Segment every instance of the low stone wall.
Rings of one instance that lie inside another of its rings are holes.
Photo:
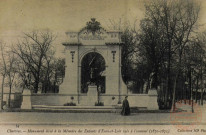
[[[65,104],[66,103],[73,102],[77,104],[75,105],[88,105],[87,103],[89,99],[88,100],[87,94],[80,94],[79,97],[79,103],[78,100],[78,95],[70,95],[52,94],[32,94],[31,97],[31,101],[32,105],[49,105],[60,106]],[[128,100],[130,104],[130,106],[141,107],[147,107],[148,97],[148,95],[146,94],[130,94],[132,95],[128,95]],[[119,95],[106,95],[102,94],[101,96],[100,94],[100,102],[103,102],[105,106],[110,105],[114,105],[118,104],[119,99]],[[126,95],[121,95],[120,97],[121,103]],[[99,99],[96,99],[96,103],[97,101]],[[73,97],[73,100],[70,98]],[[92,105],[95,105],[95,101],[94,104]]]
[[[130,94],[132,95],[128,95],[128,99],[130,106],[139,107],[147,107],[148,105],[148,97],[149,99],[148,94]]]
[[[34,105],[47,105],[60,106],[64,105],[66,103],[70,102],[71,99],[69,98],[73,95],[69,96],[69,95],[66,96],[65,94],[65,96],[57,94],[32,94],[31,97],[31,104]],[[74,97],[76,96],[72,96]],[[73,98],[75,99],[77,98]],[[75,103],[75,100],[74,101]]]
[[[31,99],[30,97],[31,102],[31,105],[43,105],[58,106],[62,106],[67,103],[73,102],[74,103],[78,106],[93,106],[96,104],[94,103],[98,101],[98,96],[95,96],[96,99],[92,99],[92,103],[91,101],[91,97],[90,97],[86,94],[78,94],[80,95],[74,94],[31,94]],[[128,100],[131,107],[142,107],[146,108],[150,110],[156,110],[158,109],[157,100],[157,94],[156,90],[152,90],[147,93],[149,94],[130,94],[126,96],[128,96]],[[103,102],[105,107],[106,106],[117,105],[120,97],[121,104],[124,99],[126,95],[111,95],[101,94],[99,97],[100,102]],[[27,97],[29,95],[23,95],[23,99]]]

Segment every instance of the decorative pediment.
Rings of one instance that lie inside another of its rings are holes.
[[[91,32],[86,29],[85,29],[79,33],[79,39],[82,40],[105,40],[107,38],[108,34],[103,28],[98,29],[100,30],[93,32],[95,31]]]
[[[86,23],[86,27],[85,27],[87,31],[88,32],[92,32],[93,36],[96,32],[99,32],[101,28],[100,22],[96,21],[96,19],[95,18],[91,18],[91,21],[90,21]]]
[[[78,32],[67,32],[68,41],[62,44],[65,45],[100,45],[108,45],[108,43],[112,43],[116,44],[117,43],[121,43],[121,39],[120,34],[122,33],[118,31],[114,31],[108,32],[103,28],[102,28],[100,23],[94,18],[90,18],[92,19],[88,22],[87,22],[85,27],[83,28]]]

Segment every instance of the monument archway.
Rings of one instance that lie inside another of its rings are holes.
[[[102,55],[96,52],[89,52],[82,58],[81,65],[81,93],[87,93],[88,91],[88,86],[91,85],[96,85],[97,87],[100,91],[100,93],[105,93],[105,81],[106,73],[105,75],[106,69],[106,65],[105,60]]]
[[[121,31],[107,31],[101,27],[100,23],[93,18],[91,21],[87,22],[84,28],[77,32],[66,32],[67,39],[63,44],[65,47],[65,60],[66,64],[65,73],[65,77],[60,87],[59,93],[63,95],[72,96],[76,100],[78,104],[86,104],[90,101],[92,106],[97,101],[96,97],[100,86],[101,96],[101,101],[106,105],[111,105],[112,101],[117,102],[121,100],[121,97],[127,94],[127,88],[122,80],[121,73],[121,47],[123,44],[121,41]]]

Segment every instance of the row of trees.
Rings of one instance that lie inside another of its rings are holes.
[[[41,93],[54,92],[58,92],[57,84],[62,82],[64,76],[64,72],[65,60],[61,58],[56,58],[54,48],[52,43],[55,39],[55,35],[48,31],[40,32],[34,31],[30,33],[24,33],[24,37],[18,41],[18,43],[12,46],[7,46],[3,43],[0,44],[1,56],[2,57],[1,64],[2,85],[1,96],[2,99],[1,108],[3,108],[3,100],[4,86],[9,86],[9,94],[8,105],[10,108],[10,102],[12,87],[18,87],[23,89],[26,87],[32,90],[33,93],[37,93],[41,89]]]
[[[205,64],[206,64],[205,57],[205,48],[206,32],[202,33],[198,32],[198,21],[200,9],[200,5],[191,0],[182,1],[184,0],[155,0],[145,5],[145,16],[141,21],[139,30],[132,29],[131,27],[125,29],[123,34],[122,39],[125,44],[122,49],[122,57],[123,69],[122,67],[123,80],[127,83],[132,81],[133,92],[137,92],[142,93],[143,91],[147,92],[149,88],[153,88],[158,89],[160,106],[164,108],[170,108],[173,103],[175,108],[175,101],[178,99],[187,99],[191,98],[191,92],[195,87],[197,92],[201,88],[201,98],[203,95],[203,86],[204,72],[206,71]]]

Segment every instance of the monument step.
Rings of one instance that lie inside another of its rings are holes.
[[[73,108],[78,109],[111,109],[116,108],[120,108],[122,107],[118,105],[108,106],[80,106],[82,105],[74,106],[59,106],[45,105],[32,105],[32,108],[55,108],[62,109],[60,108],[65,109],[69,109]],[[148,108],[144,107],[140,107],[132,106],[129,108],[133,109],[137,109],[144,110]]]
[[[96,112],[101,113],[120,113],[121,111],[121,106],[57,106],[41,105],[33,105],[32,108],[34,110],[45,111],[49,111],[53,112],[52,111],[64,112],[64,111],[69,112],[82,113],[80,112],[85,113],[98,113]],[[148,109],[144,107],[131,107],[131,112],[134,113],[139,111],[143,111]]]
[[[49,108],[53,109],[51,108],[56,109],[111,109],[116,107],[114,106],[57,106],[43,105],[32,105],[32,108]]]

